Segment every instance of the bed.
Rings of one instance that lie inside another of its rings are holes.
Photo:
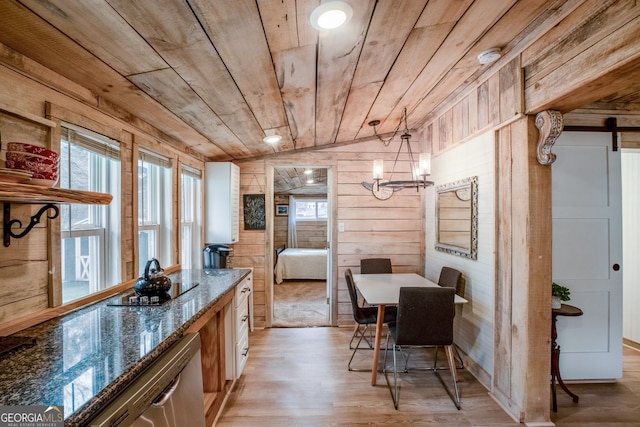
[[[276,284],[280,284],[284,279],[315,280],[326,280],[327,258],[327,249],[287,248],[277,252],[277,260],[274,272]]]

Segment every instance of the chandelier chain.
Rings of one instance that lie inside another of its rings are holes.
[[[381,137],[377,132],[377,126],[381,122],[378,120],[374,120],[368,123],[369,125],[373,127],[375,136],[382,142],[385,147],[388,147],[399,131],[402,124],[404,121],[404,133],[408,133],[407,116],[406,106],[403,110],[403,118],[399,121],[390,138],[386,140]]]

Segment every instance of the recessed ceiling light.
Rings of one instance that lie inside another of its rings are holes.
[[[274,144],[278,143],[282,140],[282,136],[278,134],[271,134],[273,135],[268,135],[263,138],[263,142],[270,144]]]
[[[307,175],[309,175],[313,173],[313,170],[311,169],[305,169],[304,173]]]
[[[342,1],[330,1],[320,5],[311,13],[310,20],[312,26],[320,31],[334,29],[347,23],[352,18],[353,11],[350,5]]]
[[[480,63],[480,64],[485,65],[492,63],[499,59],[501,56],[500,49],[498,48],[491,48],[486,50],[479,54],[477,58]]]

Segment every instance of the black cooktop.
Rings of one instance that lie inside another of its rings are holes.
[[[133,291],[127,293],[113,301],[107,303],[108,306],[116,306],[120,307],[125,306],[129,307],[144,306],[159,306],[166,302],[179,296],[199,285],[199,282],[194,281],[194,282],[185,283],[181,282],[173,282],[170,289],[165,293],[155,296],[139,296]]]

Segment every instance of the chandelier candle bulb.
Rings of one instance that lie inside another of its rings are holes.
[[[379,180],[383,178],[383,161],[382,159],[378,159],[373,161],[373,179],[375,180]]]
[[[431,163],[431,154],[429,153],[420,153],[419,158],[419,169],[420,173],[418,173],[422,176],[430,175]]]

